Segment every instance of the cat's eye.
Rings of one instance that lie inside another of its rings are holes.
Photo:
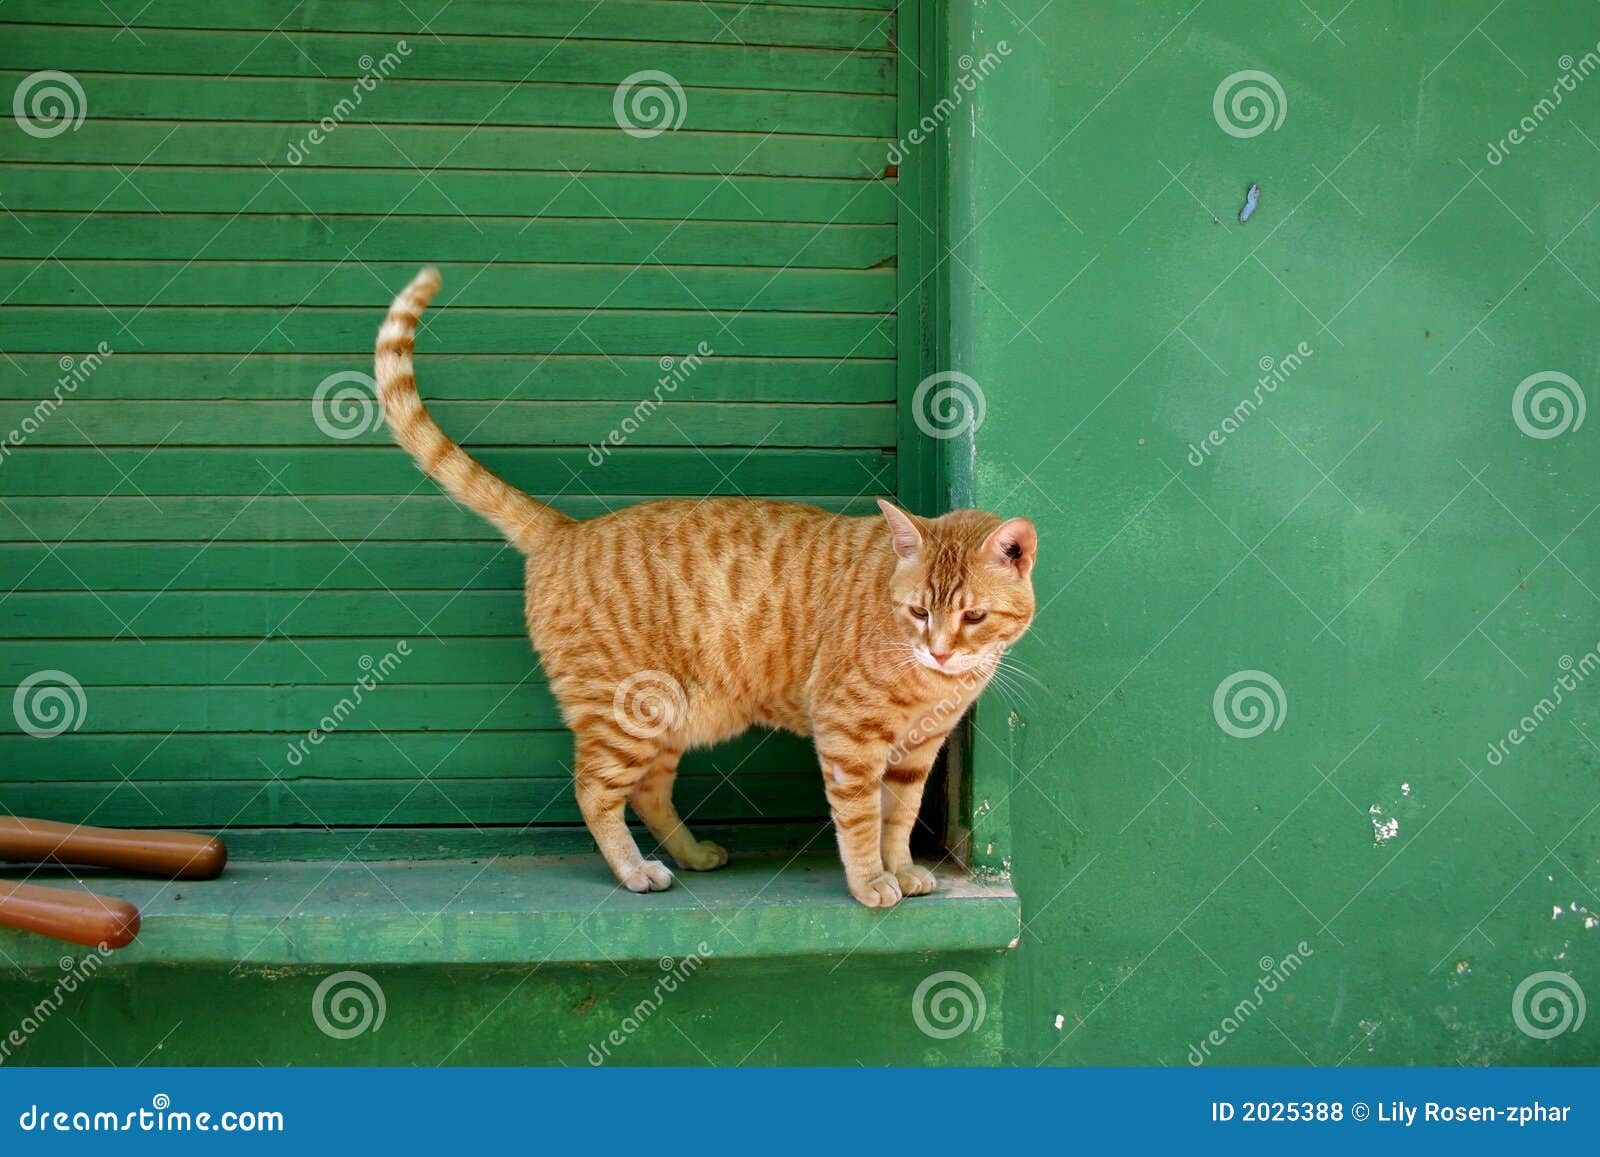
[[[987,617],[988,613],[986,610],[972,610],[965,613],[964,618],[967,623],[972,624],[982,623]]]
[[[929,613],[926,608],[918,606],[913,606],[908,608],[910,613],[915,619],[924,620],[928,618]]]

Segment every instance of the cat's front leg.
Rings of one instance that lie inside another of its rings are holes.
[[[931,770],[931,760],[925,765],[912,765],[905,762],[890,765],[886,771],[883,792],[883,818],[882,854],[886,870],[895,875],[903,896],[914,896],[932,893],[937,887],[937,879],[929,870],[913,862],[910,846],[912,832],[917,822],[926,783]]]
[[[816,733],[817,748],[848,886],[852,895],[866,907],[893,907],[903,896],[897,876],[885,870],[882,854],[882,788],[888,748],[886,743],[841,729],[819,728]]]

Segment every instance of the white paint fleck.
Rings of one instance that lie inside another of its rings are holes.
[[[1585,917],[1584,925],[1586,930],[1592,930],[1600,926],[1600,918],[1590,915]]]
[[[1401,786],[1402,794],[1405,796],[1410,796],[1412,789],[1410,783],[1403,783]]]
[[[1374,831],[1375,844],[1382,846],[1398,835],[1399,827],[1399,820],[1392,818],[1385,818],[1382,808],[1375,803],[1369,809],[1369,814]]]
[[[1064,1025],[1064,1015],[1060,1014],[1057,1014],[1054,1020],[1054,1026],[1057,1031],[1063,1030]]]
[[[1552,920],[1559,918],[1563,911],[1562,907],[1559,905],[1555,905],[1553,909]]]
[[[1455,969],[1458,975],[1463,976],[1469,975],[1471,971],[1469,961],[1463,960],[1458,962]]]

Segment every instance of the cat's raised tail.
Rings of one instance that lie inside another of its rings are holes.
[[[570,519],[509,484],[471,457],[438,427],[419,397],[414,374],[413,355],[417,320],[442,283],[437,269],[424,268],[394,300],[376,339],[375,377],[385,419],[397,442],[409,452],[421,470],[441,484],[455,499],[483,517],[524,553],[534,550],[546,532]]]

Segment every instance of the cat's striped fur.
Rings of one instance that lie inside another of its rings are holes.
[[[1031,571],[1037,546],[1032,523],[967,509],[924,520],[881,501],[884,518],[843,517],[803,504],[736,498],[651,501],[579,522],[519,491],[480,465],[437,427],[418,397],[412,363],[416,322],[440,283],[432,269],[422,271],[395,301],[378,335],[375,370],[384,412],[394,436],[428,474],[526,554],[526,626],[576,743],[576,794],[585,821],[620,883],[637,892],[666,889],[673,879],[665,865],[643,857],[624,820],[628,802],[679,866],[699,870],[721,867],[728,853],[693,836],[673,808],[672,786],[681,753],[762,725],[814,736],[850,891],[868,907],[935,890],[934,875],[911,861],[910,840],[928,773],[947,735],[1034,615]]]

